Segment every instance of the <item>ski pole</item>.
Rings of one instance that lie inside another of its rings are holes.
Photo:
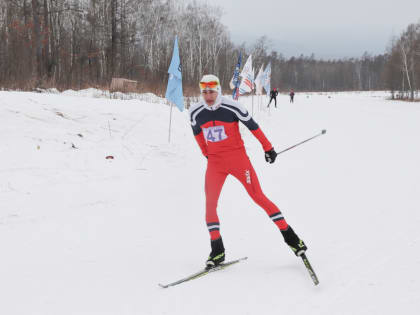
[[[287,151],[300,145],[304,143],[317,137],[325,134],[326,132],[325,128],[324,130],[323,130],[319,133],[312,137],[305,140],[294,145],[283,150],[279,152],[276,153],[279,154],[280,154]]]

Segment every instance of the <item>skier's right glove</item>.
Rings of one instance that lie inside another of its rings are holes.
[[[271,150],[265,152],[265,158],[266,162],[270,163],[270,164],[274,163],[275,160],[277,156],[277,154],[274,149],[273,147]]]

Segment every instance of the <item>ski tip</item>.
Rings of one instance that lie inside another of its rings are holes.
[[[324,129],[322,130],[322,134],[325,134],[327,131],[328,130]]]
[[[167,288],[170,286],[166,285],[163,285],[159,283],[158,285],[162,288]]]

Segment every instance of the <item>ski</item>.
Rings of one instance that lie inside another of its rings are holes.
[[[316,275],[306,255],[304,254],[300,255],[300,256],[302,259],[306,268],[308,271],[315,285],[318,285],[319,283],[318,277]]]
[[[215,267],[208,269],[204,269],[191,275],[174,282],[165,285],[161,284],[158,285],[162,288],[167,288],[173,286],[189,281],[199,278],[213,272],[221,270],[233,265],[239,262],[247,259],[247,257],[243,257],[241,258],[223,263]]]

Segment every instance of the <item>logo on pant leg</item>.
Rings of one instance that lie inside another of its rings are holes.
[[[247,170],[245,172],[246,179],[246,183],[251,184],[251,181],[250,172],[251,171]]]

